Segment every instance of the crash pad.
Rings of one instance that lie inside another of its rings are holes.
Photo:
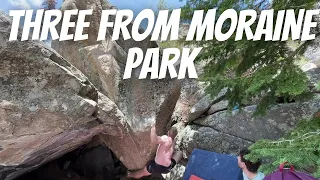
[[[183,180],[238,180],[242,179],[242,172],[237,163],[237,157],[235,156],[207,151],[198,149],[195,149],[192,153],[189,159],[184,175]]]

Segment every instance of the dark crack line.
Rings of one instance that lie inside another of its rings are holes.
[[[208,111],[210,108],[212,106],[217,103],[213,103],[209,108],[209,109],[205,109],[207,110],[194,120],[189,123],[192,123],[197,120],[210,116],[211,116],[223,111],[227,111],[228,109],[229,108],[225,108],[221,109],[209,114]],[[242,107],[240,108],[244,109],[244,108],[257,105],[258,104],[247,104]],[[289,102],[287,103],[279,103],[276,105],[289,104],[293,104],[298,102]],[[320,91],[313,91],[310,93],[315,94],[319,94],[320,96]],[[306,101],[302,101],[302,103],[304,102]]]
[[[208,112],[210,108],[207,110],[199,116],[199,117],[189,123],[193,123],[193,122],[201,119],[215,114],[220,112],[228,110],[229,109],[225,108],[221,109],[209,114],[206,112]]]
[[[191,124],[203,127],[207,127],[212,129],[220,133],[228,135],[234,137],[247,141],[251,143],[255,143],[255,141],[245,138],[241,137],[238,136],[230,133],[224,132],[211,126],[202,125],[194,122]]]
[[[207,116],[210,116],[220,112],[228,110],[227,108],[222,108],[224,109],[221,109],[209,114],[207,112]]]
[[[217,103],[218,103],[223,100],[224,100],[225,96],[226,95],[224,95],[220,97],[211,102],[207,108],[205,109],[203,113],[198,116],[198,117],[193,120],[194,121],[195,121],[204,117],[208,116],[207,111],[208,113],[208,111],[211,107],[212,106]]]

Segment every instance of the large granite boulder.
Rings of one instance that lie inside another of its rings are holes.
[[[108,127],[99,124],[96,117],[98,93],[94,87],[83,74],[53,50],[36,41],[8,41],[10,33],[11,23],[11,19],[0,11],[0,126],[0,179],[10,180],[45,163],[66,153],[90,141],[95,136],[102,132],[108,134]]]
[[[178,143],[181,149],[182,149],[187,158],[192,152],[194,148],[197,148],[222,153],[229,153],[234,154],[238,152],[238,150],[255,142],[261,139],[277,139],[283,136],[287,132],[293,129],[299,121],[309,118],[319,111],[320,107],[320,95],[315,95],[314,99],[306,102],[285,104],[281,104],[270,109],[266,115],[261,117],[256,117],[252,116],[257,106],[252,106],[246,107],[241,111],[236,110],[231,113],[227,111],[221,111],[200,119],[196,120],[186,127],[178,136]]]
[[[87,20],[91,23],[90,28],[86,28],[84,32],[89,34],[89,39],[84,41],[76,42],[73,41],[53,42],[52,47],[88,77],[89,81],[99,90],[98,103],[98,111],[97,116],[102,123],[109,122],[113,119],[113,126],[120,130],[118,136],[102,135],[103,140],[107,145],[123,163],[129,169],[141,169],[153,155],[155,148],[150,146],[150,140],[149,136],[151,128],[155,123],[159,134],[165,133],[173,111],[177,100],[180,94],[180,83],[175,80],[166,79],[162,80],[150,80],[150,78],[143,80],[139,80],[140,67],[132,71],[132,79],[123,80],[123,76],[127,57],[128,50],[133,47],[139,47],[145,52],[147,48],[153,48],[158,47],[156,43],[149,41],[150,37],[143,41],[137,42],[131,39],[124,41],[121,35],[119,40],[113,41],[110,39],[114,28],[109,28],[106,34],[106,39],[102,41],[96,41],[98,34],[102,10],[115,8],[107,2],[100,0],[65,0],[62,5],[61,10],[63,11],[71,9],[93,9],[93,15]],[[114,112],[112,117],[107,113],[103,113],[103,108]],[[105,102],[104,98],[109,99],[114,103],[107,103],[107,106],[100,104]],[[128,29],[132,29],[132,24],[129,24]],[[76,30],[71,28],[70,33]],[[110,17],[112,21],[115,17]],[[72,19],[74,22],[78,19]]]

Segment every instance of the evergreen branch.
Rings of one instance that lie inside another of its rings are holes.
[[[295,141],[299,140],[303,140],[302,141],[313,137],[319,135],[320,135],[320,130],[315,132],[310,132],[303,135],[297,138],[288,140],[283,140],[279,141],[269,142],[271,144],[280,144],[285,142],[289,142],[290,144]],[[310,135],[311,136],[309,136],[306,135]],[[306,137],[304,136],[308,136],[307,137]]]

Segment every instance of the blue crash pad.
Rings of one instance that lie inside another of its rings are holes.
[[[196,179],[213,180],[239,180],[242,176],[242,172],[237,163],[237,157],[229,155],[216,153],[197,149],[195,149],[192,153],[189,159],[184,176],[183,180],[188,180],[193,179],[196,175]],[[193,178],[189,177],[193,176]]]

